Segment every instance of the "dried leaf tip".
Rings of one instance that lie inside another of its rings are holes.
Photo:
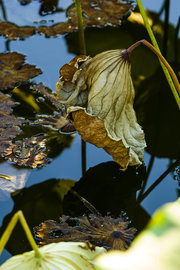
[[[143,131],[137,122],[136,116],[133,107],[135,93],[130,71],[130,66],[128,56],[128,51],[117,49],[103,52],[92,58],[85,59],[81,66],[73,74],[70,72],[69,80],[62,81],[61,76],[57,83],[56,87],[60,101],[68,106],[68,113],[71,113],[74,121],[74,125],[76,129],[82,137],[82,139],[105,149],[121,167],[124,171],[128,165],[137,166],[142,164],[143,152],[146,145]]]

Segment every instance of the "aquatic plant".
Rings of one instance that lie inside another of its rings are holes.
[[[101,270],[129,270],[133,268],[141,270],[148,270],[152,269],[165,270],[180,270],[180,262],[179,258],[180,254],[180,244],[179,240],[180,234],[180,199],[175,202],[170,203],[166,204],[159,209],[155,212],[146,228],[136,237],[128,251],[123,252],[117,251],[108,252],[107,255],[101,256],[97,259],[97,265],[96,269]]]
[[[99,255],[107,251],[102,247],[96,247],[88,243],[78,242],[69,242],[53,243],[40,248],[36,244],[26,221],[22,212],[23,211],[18,211],[13,217],[5,231],[0,240],[0,255],[11,234],[18,221],[19,220],[25,232],[29,242],[33,250],[20,255],[15,256],[6,261],[5,263],[0,266],[1,270],[27,269],[32,270],[44,269],[55,270],[61,270],[70,269],[74,270],[78,268],[83,270],[85,269],[89,270],[94,269],[93,260]]]

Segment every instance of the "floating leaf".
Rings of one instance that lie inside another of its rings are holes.
[[[7,95],[1,92],[0,93],[0,114],[10,114],[12,110],[12,108],[15,104],[15,102]]]
[[[55,106],[56,110],[61,111],[62,111],[63,108],[59,101],[57,100],[56,93],[53,93],[52,90],[49,89],[42,84],[44,83],[40,83],[36,85],[34,85],[33,84],[32,89],[37,92],[39,93],[45,98],[49,101]]]
[[[108,1],[107,0],[103,1],[97,1],[97,2],[90,0],[85,0],[87,1],[82,1],[83,23],[84,26],[96,26],[115,25],[119,25],[121,20],[125,17],[129,15],[131,10],[134,6],[130,3],[126,2],[122,2],[114,0]],[[38,27],[37,30],[40,34],[43,34],[48,37],[54,37],[60,34],[62,34],[66,32],[71,32],[77,29],[77,24],[76,9],[74,5],[71,5],[67,10],[68,21],[60,23],[58,23],[50,27],[44,26]]]
[[[72,60],[69,65],[69,77],[65,78],[62,75],[56,85],[57,92],[61,103],[68,105],[68,114],[72,113],[73,122],[75,127],[84,140],[94,144],[98,147],[102,147],[109,153],[110,153],[115,161],[120,164],[124,171],[128,165],[134,166],[142,164],[143,152],[146,145],[144,138],[144,134],[141,128],[137,122],[135,112],[133,108],[134,94],[134,89],[130,73],[130,65],[128,61],[128,57],[126,51],[118,50],[111,50],[99,54],[92,58],[84,59],[84,63],[79,66],[79,69],[74,65],[77,69],[72,77],[71,68]]]
[[[100,256],[97,260],[97,269],[102,270],[129,270],[133,269],[146,270],[154,269],[163,270],[180,270],[180,262],[179,258],[180,252],[180,244],[179,240],[180,234],[180,198],[178,201],[171,203],[167,204],[155,212],[149,224],[145,230],[137,236],[137,237],[133,242],[130,248],[125,252],[110,252],[104,256]]]
[[[32,168],[36,168],[37,166],[41,166],[48,163],[47,157],[44,152],[45,152],[46,148],[46,140],[44,136],[39,136],[37,137],[33,137],[29,139],[25,139],[21,141],[16,141],[8,146],[1,155],[15,163],[16,163],[22,166],[28,166]]]
[[[129,222],[125,217],[121,216],[117,218],[113,218],[110,216],[99,216],[91,214],[89,216],[85,216],[74,218],[67,216],[62,216],[60,219],[60,223],[50,220],[43,222],[40,226],[35,228],[36,236],[41,239],[39,243],[42,245],[47,244],[54,242],[67,241],[89,241],[93,244],[97,246],[102,246],[108,249],[113,249],[126,250],[134,237],[136,230],[135,228],[128,228]]]
[[[72,24],[73,23],[66,21],[68,22],[64,22],[58,23],[50,27],[46,26],[41,26],[37,28],[37,30],[39,34],[43,34],[47,37],[55,37],[60,34],[66,33],[67,32],[71,32],[73,31],[78,27]]]
[[[85,270],[90,270],[94,269],[93,262],[98,255],[105,253],[105,249],[101,247],[96,247],[91,245],[87,243],[82,243],[80,242],[74,243],[69,242],[65,243],[61,242],[62,243],[53,243],[40,248],[39,251],[42,257],[36,257],[34,251],[32,251],[19,255],[13,257],[8,260],[1,266],[1,270],[25,269],[30,270],[46,269],[61,270],[65,270],[70,269],[74,270],[77,269],[81,270],[87,269]]]
[[[109,24],[112,25],[119,25],[122,18],[128,15],[133,7],[131,3],[114,0],[109,1],[105,0],[103,1],[99,1],[85,0],[87,1],[82,1],[82,5],[83,21],[84,26],[104,26]],[[68,15],[70,21],[75,25],[76,23],[76,11],[75,7],[73,7],[68,9],[67,15]]]
[[[10,96],[0,92],[0,155],[5,158],[21,166],[29,167],[33,168],[45,166],[49,160],[59,154],[64,148],[70,146],[72,141],[72,136],[59,134],[59,130],[66,127],[69,123],[62,115],[62,106],[56,98],[52,91],[41,84],[32,86],[32,84],[28,83],[14,88],[10,93],[13,97],[13,101]],[[39,113],[44,111],[44,115]],[[24,117],[28,118],[30,119],[25,119]]]
[[[7,53],[0,53],[0,89],[4,89],[12,87],[17,83],[26,81],[30,78],[32,78],[36,76],[41,73],[41,70],[32,65],[26,64],[24,64],[25,58],[25,56],[16,52],[11,52]]]
[[[26,38],[31,36],[35,34],[35,27],[29,26],[17,26],[16,24],[8,22],[4,22],[0,21],[0,35],[6,36],[5,37],[9,40],[14,40],[18,39],[23,40]]]

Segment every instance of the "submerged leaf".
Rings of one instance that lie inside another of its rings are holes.
[[[180,252],[180,240],[179,242],[180,234],[180,198],[178,201],[171,203],[167,204],[155,212],[146,229],[139,234],[132,244],[128,251],[123,252],[117,251],[108,253],[104,256],[100,256],[97,260],[97,265],[96,269],[101,270],[132,270],[130,269],[147,270],[155,269],[162,270],[180,270],[180,262],[179,258]]]
[[[10,52],[8,53],[0,53],[0,89],[6,89],[12,87],[17,83],[27,81],[27,80],[36,76],[41,73],[40,69],[35,67],[34,65],[24,64],[25,58],[25,56],[16,52]]]
[[[14,256],[5,262],[0,268],[2,270],[24,269],[29,270],[39,270],[43,269],[60,270],[65,270],[69,269],[74,270],[78,269],[81,270],[90,270],[94,269],[93,262],[98,255],[105,253],[105,249],[101,247],[97,247],[93,246],[88,243],[80,243],[82,242],[72,243],[70,242],[66,243],[60,242],[62,243],[53,243],[40,248],[39,251],[42,257],[36,257],[34,251],[27,252],[21,255]]]
[[[84,59],[84,63],[77,67],[72,77],[69,66],[69,77],[66,78],[62,75],[56,85],[57,91],[60,101],[68,106],[68,114],[72,113],[72,117],[74,121],[74,125],[84,140],[94,144],[99,147],[103,147],[106,151],[112,155],[115,161],[119,163],[124,171],[128,165],[133,166],[142,164],[143,152],[146,145],[143,131],[137,122],[135,112],[133,108],[133,104],[135,93],[130,73],[130,65],[128,61],[128,56],[126,51],[117,49],[101,53],[92,58]]]
[[[106,216],[104,217],[91,214],[88,216],[83,216],[75,218],[67,216],[62,216],[60,219],[60,223],[50,220],[43,222],[40,226],[35,228],[36,237],[40,239],[40,245],[48,244],[53,242],[70,241],[89,241],[93,244],[97,246],[102,246],[108,249],[113,249],[126,250],[129,246],[134,237],[136,230],[135,228],[128,228],[130,222],[125,217],[121,216],[117,218],[113,218],[110,216]]]

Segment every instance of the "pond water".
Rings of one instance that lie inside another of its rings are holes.
[[[123,210],[132,218],[132,223],[141,231],[154,211],[164,203],[176,200],[178,196],[178,181],[174,180],[175,169],[172,165],[180,156],[180,134],[179,125],[180,115],[165,78],[160,69],[158,61],[152,53],[143,48],[138,48],[132,57],[132,75],[136,90],[135,108],[138,120],[144,129],[147,140],[147,148],[144,155],[144,165],[150,168],[146,190],[171,166],[172,170],[163,180],[141,203],[136,210],[132,206],[135,194],[140,187],[132,182],[134,178],[137,182],[145,177],[143,172],[134,172],[127,177],[128,185],[113,183],[116,172],[116,166],[111,157],[104,150],[87,143],[86,148],[86,170],[90,169],[89,174],[85,175],[77,189],[81,195],[87,199],[104,214],[108,211],[114,211],[114,215]],[[0,162],[0,176],[5,175],[11,177],[11,181],[0,177],[0,235],[3,232],[10,218],[17,210],[22,209],[31,228],[38,225],[43,221],[49,219],[57,219],[63,213],[76,215],[83,214],[76,209],[76,205],[70,195],[63,203],[63,196],[60,190],[65,188],[62,179],[70,179],[78,181],[82,176],[81,153],[81,137],[76,133],[72,135],[61,135],[70,142],[59,143],[55,140],[51,142],[51,162],[42,168],[31,169],[18,167],[2,158]],[[6,37],[0,36],[1,52],[17,52],[26,56],[26,62],[41,69],[43,73],[29,81],[37,84],[41,82],[55,93],[55,85],[58,79],[60,67],[67,63],[78,54],[78,36],[77,31],[48,38],[37,33],[23,40],[13,40],[7,41]],[[115,27],[110,26],[98,28],[90,27],[84,32],[87,46],[87,54],[92,56],[102,51],[117,48],[126,48],[136,41],[142,39],[148,39],[146,31],[141,23],[136,24],[131,16],[119,26]],[[50,26],[56,23],[66,21],[65,11],[60,10],[68,7],[73,1],[57,1],[56,12],[40,12],[42,5],[39,1],[32,1],[26,5],[21,5],[21,1],[13,0],[7,1],[1,1],[0,20],[12,22],[20,26],[28,25],[37,27],[43,25]],[[143,0],[144,7],[154,12],[149,15],[154,25],[154,29],[157,33],[157,37],[162,49],[167,46],[165,53],[174,70],[179,74],[180,54],[175,55],[174,51],[176,47],[174,43],[177,23],[179,16],[180,4],[179,0],[170,1],[169,18],[170,23],[168,37],[164,38],[164,11],[159,18],[157,14],[162,7],[163,1],[153,1]],[[0,264],[11,256],[29,249],[22,230],[18,227],[13,234],[0,258]],[[15,113],[19,116],[31,118],[29,104],[24,103],[23,107],[19,106]],[[178,37],[176,41],[178,49],[180,44]],[[17,96],[12,96],[16,100]]]

